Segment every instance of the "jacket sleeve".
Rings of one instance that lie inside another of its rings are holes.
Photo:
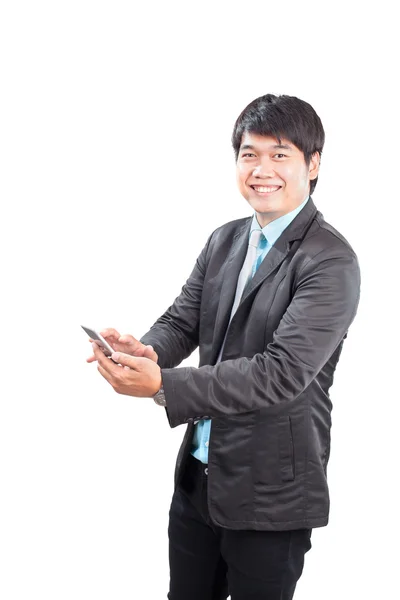
[[[357,258],[353,252],[345,246],[340,249],[336,246],[321,251],[304,265],[297,278],[297,283],[292,300],[273,335],[273,339],[264,352],[256,354],[251,358],[243,357],[221,362],[214,366],[195,368],[162,369],[162,375],[171,427],[198,419],[231,416],[266,408],[282,403],[294,401],[310,384],[341,342],[354,318],[358,307],[360,291],[360,273]]]
[[[145,344],[153,346],[159,357],[158,362],[161,368],[174,367],[178,365],[196,349],[199,343],[199,330],[201,299],[206,268],[208,248],[211,240],[211,235],[198,258],[190,276],[183,287],[180,294],[166,311],[153,325],[140,341]]]

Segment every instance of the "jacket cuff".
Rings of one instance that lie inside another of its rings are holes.
[[[174,381],[175,369],[162,369],[161,372],[166,402],[166,413],[171,429],[185,422],[181,420],[179,413],[179,408],[177,400],[177,396],[175,390]]]

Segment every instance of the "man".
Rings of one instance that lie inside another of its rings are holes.
[[[165,406],[170,426],[188,424],[177,461],[169,527],[170,551],[170,600],[219,600],[231,595],[232,600],[291,600],[303,567],[305,553],[311,548],[311,529],[328,523],[329,501],[326,472],[330,446],[331,403],[328,392],[347,332],[355,316],[359,300],[360,274],[356,255],[344,237],[325,221],[310,197],[316,185],[325,135],[320,119],[309,104],[295,97],[267,95],[251,102],[236,120],[232,138],[237,164],[238,188],[255,212],[253,216],[225,224],[212,233],[180,295],[139,342],[131,336],[121,336],[113,329],[102,333],[117,350],[112,363],[96,346],[89,362],[97,359],[99,371],[119,394],[150,397]],[[199,345],[200,367],[175,368]]]

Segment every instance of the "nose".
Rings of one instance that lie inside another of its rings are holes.
[[[269,159],[265,158],[266,159],[262,159],[254,169],[252,173],[254,177],[264,178],[273,177],[274,175],[274,171],[273,166]]]

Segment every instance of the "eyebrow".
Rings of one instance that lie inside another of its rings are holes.
[[[287,144],[276,144],[271,147],[271,149],[278,149],[293,150],[293,147]],[[251,145],[245,144],[240,147],[240,151],[246,150],[248,149],[255,150],[255,147]]]

